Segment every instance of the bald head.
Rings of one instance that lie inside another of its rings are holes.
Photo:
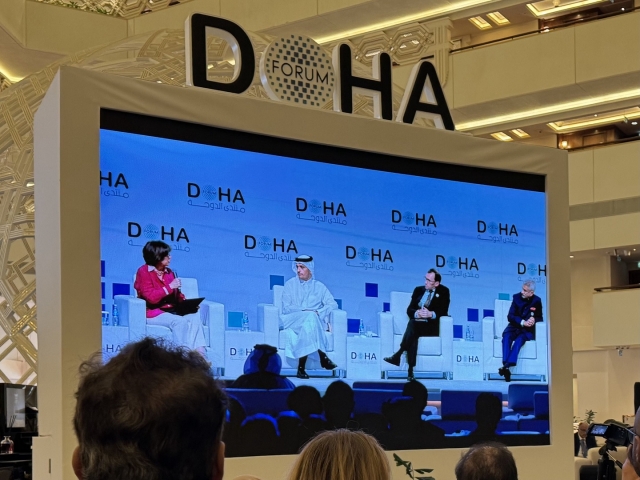
[[[455,470],[456,480],[517,480],[518,478],[515,461],[511,453],[504,445],[494,442],[489,442],[472,446],[469,450],[460,460],[456,466]]]

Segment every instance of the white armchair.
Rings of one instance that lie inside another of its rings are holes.
[[[414,373],[427,372],[436,372],[446,378],[451,378],[453,369],[453,321],[450,316],[440,317],[440,337],[420,337],[418,343],[418,354]],[[409,319],[406,312],[411,300],[411,293],[405,292],[392,292],[390,294],[390,312],[380,312],[378,318],[378,330],[381,341],[381,357],[388,357],[398,350]],[[381,361],[384,376],[388,377],[391,371],[407,370],[408,366],[404,354],[400,367]]]
[[[282,360],[283,366],[288,365],[292,368],[297,368],[297,361],[294,365],[285,356],[285,344],[287,335],[296,335],[292,331],[282,328],[280,317],[282,310],[282,296],[284,287],[276,284],[273,288],[273,304],[266,304],[262,303],[258,305],[258,322],[264,325],[265,343],[270,345],[277,346],[279,354]],[[347,354],[346,350],[347,328],[347,315],[345,311],[338,309],[331,311],[331,317],[332,332],[325,332],[328,344],[327,354],[332,361],[338,365],[336,374],[342,374],[346,366]],[[310,357],[306,366],[307,373],[313,376],[313,370],[320,369],[319,363]]]
[[[167,327],[156,325],[146,325],[146,306],[144,300],[133,296],[116,295],[114,299],[119,315],[120,325],[129,327],[129,341],[135,341],[146,336],[161,338],[171,341],[172,337],[171,330]],[[223,360],[225,320],[223,304],[205,300],[200,305],[200,310],[195,315],[199,315],[202,320],[208,358],[214,368],[222,368],[224,364]],[[188,298],[199,298],[197,280],[193,278],[181,278],[182,285],[181,291]]]
[[[483,339],[484,369],[485,378],[498,376],[498,369],[502,367],[502,334],[509,323],[507,317],[512,301],[495,299],[494,317],[485,317],[482,322]],[[511,368],[512,375],[538,376],[541,381],[546,381],[547,373],[547,350],[548,342],[546,321],[536,323],[535,330],[535,340],[527,341],[519,353],[517,365]]]

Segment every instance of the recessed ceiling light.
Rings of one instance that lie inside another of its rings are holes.
[[[574,258],[574,255],[570,255],[570,258]]]
[[[521,129],[515,129],[511,130],[511,132],[520,138],[529,138],[530,136],[530,135]]]
[[[496,11],[497,12],[488,13],[487,16],[490,20],[492,20],[495,24],[499,26],[503,26],[509,24],[510,22],[507,18],[503,16],[500,12]]]
[[[469,21],[479,29],[484,30],[492,28],[491,24],[490,24],[480,16],[476,16],[476,17],[469,18]]]
[[[503,132],[497,132],[491,134],[492,137],[498,140],[506,142],[513,141],[513,138]]]
[[[631,125],[636,125],[639,123],[637,121],[633,121],[632,123],[631,121]]]

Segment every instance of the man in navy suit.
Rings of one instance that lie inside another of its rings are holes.
[[[536,286],[534,280],[528,280],[523,283],[521,292],[514,295],[510,309],[507,316],[509,324],[505,329],[502,336],[503,358],[503,367],[499,369],[498,373],[505,378],[508,383],[511,379],[511,372],[509,368],[516,365],[519,352],[523,346],[527,341],[535,339],[535,324],[543,320],[541,299],[534,294]]]
[[[407,309],[408,323],[399,350],[390,357],[383,358],[388,363],[399,366],[402,353],[407,351],[408,373],[408,381],[415,380],[413,369],[415,367],[418,347],[419,337],[439,336],[440,332],[439,327],[441,317],[448,316],[448,310],[450,302],[450,293],[447,287],[440,284],[441,276],[435,269],[430,269],[425,276],[425,284],[414,289],[410,304]]]

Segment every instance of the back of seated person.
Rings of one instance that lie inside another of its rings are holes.
[[[276,422],[274,418],[269,415],[263,414],[256,414],[246,418],[240,429],[240,437],[242,445],[242,452],[244,456],[251,456],[274,455],[280,453],[280,440]]]
[[[281,449],[283,454],[297,454],[302,445],[302,444],[298,437],[298,433],[302,422],[299,416],[294,411],[286,411],[279,414],[276,419],[280,436]]]
[[[289,395],[287,399],[287,404],[290,410],[295,411],[304,422],[311,414],[321,415],[323,411],[322,400],[318,390],[311,386],[303,385],[295,388]]]
[[[382,441],[386,448],[395,449],[437,448],[442,446],[444,441],[444,431],[438,427],[422,420],[421,415],[423,407],[411,397],[397,397],[383,404],[383,413],[389,422],[388,436]]]
[[[502,402],[497,396],[491,393],[484,392],[478,395],[476,402],[476,420],[477,428],[469,435],[474,443],[492,441],[497,440],[498,436],[496,430],[502,416]]]
[[[350,423],[349,426],[351,430],[358,430],[373,436],[385,449],[389,449],[384,442],[388,439],[388,419],[381,413],[374,413],[370,412],[356,415]]]
[[[282,363],[280,357],[277,353],[277,348],[266,344],[259,344],[254,346],[253,350],[247,358],[244,365],[244,374],[237,378],[230,386],[230,388],[251,389],[263,389],[267,390],[276,389],[288,389],[293,390],[295,387],[293,383],[285,377],[280,375]]]
[[[353,389],[345,382],[338,380],[331,383],[327,389],[322,399],[324,408],[325,415],[329,428],[347,428],[355,405]]]
[[[235,397],[230,396],[228,399],[228,406],[225,425],[223,432],[223,440],[225,443],[226,456],[231,457],[240,456],[242,453],[242,443],[240,439],[240,428],[247,416],[243,406]]]
[[[320,479],[343,480],[391,480],[391,470],[386,454],[374,438],[362,432],[339,429],[321,433],[307,443],[296,460],[286,480],[315,480]]]

